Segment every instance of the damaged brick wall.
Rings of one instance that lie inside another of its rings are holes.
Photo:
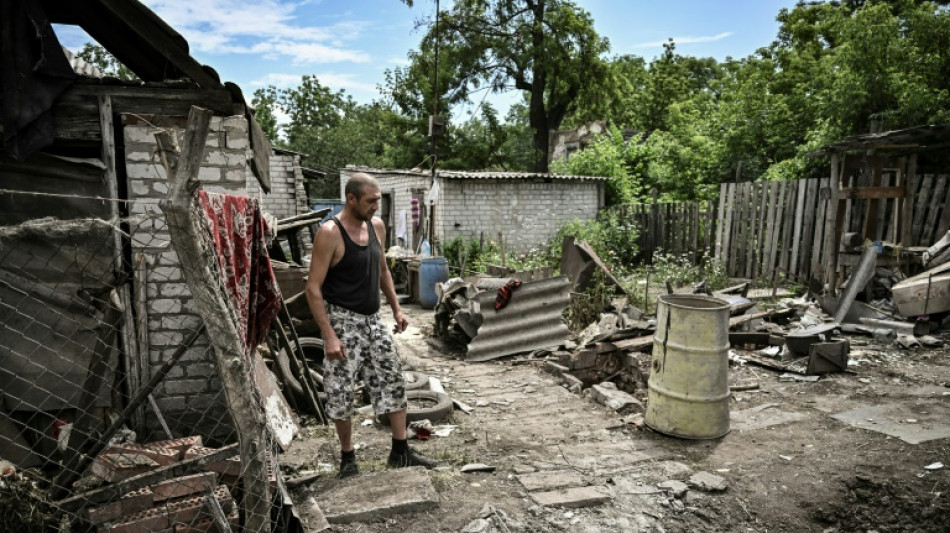
[[[136,286],[145,288],[144,295],[140,289],[135,296],[137,304],[137,319],[140,350],[144,357],[141,381],[146,382],[152,374],[184,341],[187,335],[201,325],[175,252],[171,247],[165,221],[157,203],[167,195],[166,175],[158,156],[154,135],[158,128],[123,118],[127,181],[131,215],[147,216],[148,222],[134,226],[132,237],[132,263],[135,270]],[[154,393],[158,405],[176,435],[198,434],[213,442],[226,437],[232,430],[221,392],[222,388],[213,356],[209,350],[207,340],[202,338],[193,345]],[[246,194],[248,127],[244,116],[213,117],[207,148],[199,174],[203,188],[209,192]],[[160,426],[155,416],[144,416],[145,427],[151,434],[147,439],[159,436]]]
[[[263,193],[256,178],[248,168],[246,175],[246,189],[249,196],[260,199],[262,211],[273,215],[279,219],[287,218],[310,210],[304,186],[304,179],[300,163],[300,155],[278,151],[270,154],[270,177],[271,189],[270,193]]]

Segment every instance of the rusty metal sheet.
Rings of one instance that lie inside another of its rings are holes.
[[[479,294],[476,298],[483,320],[474,339],[468,344],[466,361],[485,361],[509,355],[557,346],[566,340],[570,332],[563,319],[562,313],[570,301],[569,289],[571,284],[565,276],[559,276],[525,283],[513,292],[510,304],[496,312],[493,305],[497,292],[489,291]]]

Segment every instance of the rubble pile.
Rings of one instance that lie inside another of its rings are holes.
[[[87,476],[76,482],[77,487],[98,486],[69,499],[83,508],[80,515],[100,531],[116,532],[152,530],[207,531],[219,526],[216,522],[226,521],[231,527],[239,527],[239,511],[235,501],[242,464],[235,447],[232,454],[222,453],[227,450],[204,447],[200,435],[183,438],[139,444],[129,443],[113,444],[96,456],[89,468]],[[268,454],[267,467],[268,479],[272,488],[278,487],[273,458]],[[227,457],[202,461],[214,454]],[[145,481],[137,484],[144,474],[153,474]]]

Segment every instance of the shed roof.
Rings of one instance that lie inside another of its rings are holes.
[[[937,125],[926,125],[878,133],[862,134],[848,137],[840,141],[823,146],[815,155],[872,149],[880,151],[909,153],[922,152],[950,146],[950,124],[941,124]]]
[[[565,181],[578,180],[606,181],[608,177],[573,175],[529,172],[507,171],[475,171],[441,170],[437,172],[439,177],[446,179],[536,179]],[[426,177],[430,176],[430,171],[397,169],[380,169],[364,167],[346,167],[342,172],[363,172],[376,175],[385,174],[407,175],[418,177]]]

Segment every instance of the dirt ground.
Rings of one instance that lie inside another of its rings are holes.
[[[396,338],[407,367],[439,378],[449,394],[477,409],[470,416],[457,409],[449,423],[458,426],[449,436],[411,442],[419,450],[439,460],[441,467],[430,473],[441,502],[437,509],[422,513],[397,515],[379,522],[333,526],[333,531],[352,532],[407,531],[577,531],[581,532],[806,531],[833,532],[947,531],[950,525],[950,468],[931,470],[923,468],[939,461],[950,466],[950,439],[944,438],[913,444],[882,433],[845,424],[830,416],[859,407],[898,403],[910,410],[898,422],[919,425],[923,429],[950,423],[950,359],[947,348],[902,350],[861,337],[852,337],[852,372],[826,375],[816,382],[781,381],[778,372],[750,365],[730,367],[730,383],[758,383],[759,389],[732,394],[731,432],[719,440],[693,441],[670,438],[625,422],[621,416],[582,394],[571,393],[538,363],[514,364],[510,361],[467,363],[429,335],[432,312],[410,307],[411,329]],[[539,506],[518,479],[518,475],[557,470],[580,474],[586,485],[603,488],[611,499],[601,505],[571,509]],[[346,482],[334,479],[338,449],[333,431],[311,423],[281,462],[293,474],[324,470],[326,474],[305,489],[320,502],[320,493]],[[360,467],[365,474],[383,468],[390,441],[386,427],[357,425],[355,439]],[[692,488],[679,499],[658,488],[656,484],[670,480],[684,481],[701,470],[723,477],[729,486],[724,492],[706,492]],[[478,462],[497,467],[493,473],[459,473],[460,466]],[[877,422],[869,416],[859,424],[873,428]]]

